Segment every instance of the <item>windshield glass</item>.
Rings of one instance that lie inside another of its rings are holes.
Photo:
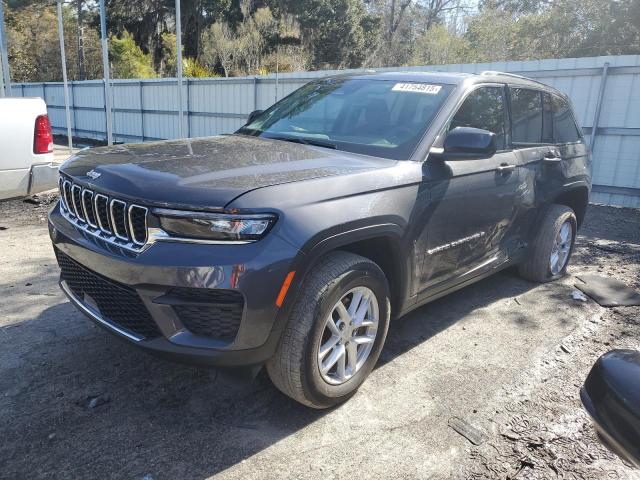
[[[392,159],[409,159],[433,118],[452,89],[453,85],[366,79],[329,79],[305,85],[260,114],[235,133],[292,141]]]

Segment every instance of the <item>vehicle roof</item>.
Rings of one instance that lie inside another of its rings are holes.
[[[451,72],[425,71],[399,71],[379,72],[373,71],[337,75],[329,78],[343,78],[362,79],[385,80],[393,80],[403,82],[427,82],[458,85],[464,83],[470,84],[483,83],[490,83],[494,82],[545,90],[558,94],[564,97],[565,94],[548,85],[539,82],[522,76],[502,72],[488,71],[477,74],[473,73]]]

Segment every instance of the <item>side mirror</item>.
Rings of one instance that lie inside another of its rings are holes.
[[[492,156],[496,151],[496,134],[486,130],[469,127],[457,127],[448,132],[444,141],[443,150],[444,160],[460,160],[478,158],[486,158]]]
[[[592,368],[580,392],[581,399],[584,406],[593,420],[596,429],[602,442],[622,458],[636,467],[640,469],[640,352],[629,350],[612,350],[599,358]]]
[[[244,125],[247,125],[253,122],[257,116],[258,116],[264,111],[262,110],[254,110],[248,115],[246,124]]]

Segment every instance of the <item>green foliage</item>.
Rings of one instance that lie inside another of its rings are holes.
[[[193,78],[202,78],[219,76],[213,72],[200,63],[196,59],[189,57],[185,57],[183,60],[183,76]]]
[[[202,52],[200,58],[203,63],[213,70],[219,62],[226,78],[228,76],[232,67],[232,62],[236,49],[237,42],[227,22],[217,22],[212,25],[204,32]]]
[[[58,81],[62,79],[62,70],[57,25],[56,6],[44,6],[39,3],[25,2],[20,9],[7,9],[5,17],[8,40],[8,49],[11,77],[14,82]],[[65,33],[65,48],[67,56],[67,68],[69,80],[78,80],[77,49],[78,51],[77,19],[73,8],[65,5],[63,9],[63,26]],[[101,56],[99,37],[95,30],[86,29],[83,36],[88,78],[95,78],[102,75]]]
[[[165,77],[172,77],[176,76],[177,54],[177,50],[176,35],[173,33],[166,32],[161,35],[161,55],[159,65],[159,73]]]
[[[310,69],[442,64],[640,53],[640,0],[200,0],[182,2],[183,71],[186,77],[249,75]],[[107,0],[110,56],[114,78],[141,78],[176,75],[175,0]],[[61,74],[55,5],[37,0],[5,0],[11,75],[14,81],[55,81],[61,79]],[[79,0],[63,5],[63,18],[69,79],[78,79],[80,51],[78,38],[81,25],[86,78],[102,78],[99,19],[95,0]],[[79,1],[82,21],[77,18]]]
[[[113,78],[120,78],[124,79],[131,78],[152,78],[157,76],[153,67],[150,55],[144,53],[136,43],[133,37],[129,32],[125,30],[120,37],[112,36],[109,40],[109,52]]]
[[[379,33],[377,29],[378,24],[367,14],[362,0],[289,0],[286,4],[288,8],[296,17],[300,25],[301,34],[304,44],[311,54],[314,68],[324,68],[329,67],[346,68],[357,67],[362,65],[367,55],[367,47]],[[365,32],[365,26],[370,30]]]
[[[450,33],[444,25],[435,25],[416,39],[413,55],[411,61],[412,65],[446,64],[463,63],[468,59],[471,48],[466,38]]]

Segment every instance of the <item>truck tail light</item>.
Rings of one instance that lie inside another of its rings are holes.
[[[44,154],[53,152],[53,137],[49,119],[47,115],[41,115],[36,118],[34,134],[34,154]]]

